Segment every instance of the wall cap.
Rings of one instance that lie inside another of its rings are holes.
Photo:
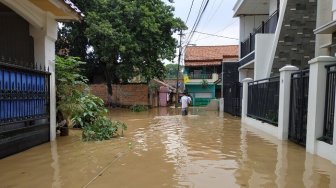
[[[285,66],[280,69],[279,68],[279,72],[288,71],[297,71],[300,69],[298,67],[291,65],[287,65]]]
[[[245,82],[252,82],[254,80],[251,78],[246,78],[242,80],[243,84]]]
[[[328,63],[335,62],[336,64],[336,57],[328,56],[319,56],[317,57],[316,57],[312,59],[308,62],[308,64],[321,63]]]

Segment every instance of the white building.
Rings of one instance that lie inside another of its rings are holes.
[[[266,78],[270,76],[279,74],[278,70],[286,64],[291,64],[301,68],[308,68],[307,62],[314,57],[314,51],[315,37],[312,30],[315,28],[316,12],[316,2],[305,0],[237,0],[234,7],[234,17],[238,17],[240,21],[240,65],[239,69],[240,75],[240,81],[248,77],[256,80]]]
[[[335,119],[336,61],[335,55],[336,51],[336,0],[238,0],[234,8],[234,16],[240,18],[240,65],[239,69],[240,79],[243,83],[242,120],[243,124],[257,128],[282,140],[289,139],[306,147],[307,152],[321,156],[336,164],[336,140]],[[275,27],[274,22],[270,20],[278,20]],[[258,22],[263,22],[259,27]],[[305,71],[297,72],[304,69]],[[273,76],[280,76],[271,78]]]

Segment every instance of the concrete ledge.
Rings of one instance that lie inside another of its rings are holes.
[[[315,58],[314,58],[309,61],[308,64],[313,64],[319,62],[335,62],[336,64],[336,59],[335,57],[327,56],[320,56]]]
[[[242,123],[246,125],[257,129],[262,131],[263,132],[267,133],[277,138],[278,138],[278,127],[272,125],[265,122],[260,121],[249,117],[245,117],[243,121],[242,119]]]

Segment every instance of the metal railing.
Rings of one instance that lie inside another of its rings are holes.
[[[223,89],[224,107],[224,111],[232,115],[237,116],[241,116],[241,98],[240,93],[241,95],[241,90],[242,84],[239,82],[234,82],[230,83],[223,83]]]
[[[0,126],[7,124],[11,124],[41,119],[49,118],[49,81],[50,73],[42,67],[32,69],[15,65],[0,62]],[[1,133],[1,126],[0,131]]]
[[[278,122],[279,99],[279,76],[275,77],[264,79],[255,81],[248,84],[248,105],[247,114],[248,116],[277,126]]]
[[[307,122],[308,101],[309,81],[309,70],[303,70],[291,74],[291,80],[290,106],[289,119],[289,123],[288,138],[292,141],[304,146],[306,145]]]
[[[336,79],[336,64],[332,64],[334,65],[327,65],[326,68],[327,69],[326,88],[325,108],[324,115],[324,122],[323,137],[319,139],[327,143],[332,144],[333,144],[333,137],[334,123],[335,103],[335,99]]]
[[[255,35],[259,33],[274,33],[276,29],[277,24],[279,15],[279,11],[277,9],[267,20],[263,21],[262,21],[261,25],[257,28],[256,28],[254,32],[249,34],[249,36],[245,41],[241,42],[241,58],[245,57],[247,55],[253,51],[255,50]]]
[[[188,74],[189,79],[212,79],[212,74],[195,74],[192,73]]]

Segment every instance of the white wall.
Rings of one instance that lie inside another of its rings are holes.
[[[265,16],[241,16],[239,20],[240,20],[240,40],[241,42],[246,40],[249,36],[249,34],[254,32],[254,28],[255,29],[261,25],[262,21],[266,20],[268,17],[268,15],[263,15]]]
[[[333,4],[333,6],[335,6],[332,1],[336,2],[336,0],[319,0],[317,3],[317,13],[316,24],[316,28],[318,28],[332,21],[332,16],[331,12],[333,7],[329,5]],[[331,45],[332,39],[332,35],[330,34],[318,34],[316,35],[315,52],[315,57],[322,56],[326,56],[333,55],[335,54],[330,54],[330,51],[328,47],[325,47]]]
[[[275,34],[257,34],[255,38],[255,51],[254,76],[254,80],[256,80],[263,79],[268,77],[267,73],[267,69],[264,68],[270,65],[267,65],[273,62],[268,61],[266,60],[270,59],[273,42],[274,42]]]
[[[55,42],[57,38],[57,23],[54,19],[51,14],[44,14],[45,26],[42,28],[30,25],[30,33],[34,40],[34,50],[35,62],[36,62],[43,67],[48,67],[51,74],[50,79],[50,139],[53,140],[56,138],[56,96],[55,73]]]
[[[336,0],[333,0],[332,4],[332,8],[333,20],[336,20]],[[320,1],[321,1],[322,0],[320,0]]]
[[[240,69],[239,72],[239,82],[243,82],[241,81],[244,80],[246,78],[254,78],[254,71],[251,67],[251,69]]]
[[[269,15],[273,15],[271,14],[274,13],[277,9],[277,0],[270,0],[270,1]]]

